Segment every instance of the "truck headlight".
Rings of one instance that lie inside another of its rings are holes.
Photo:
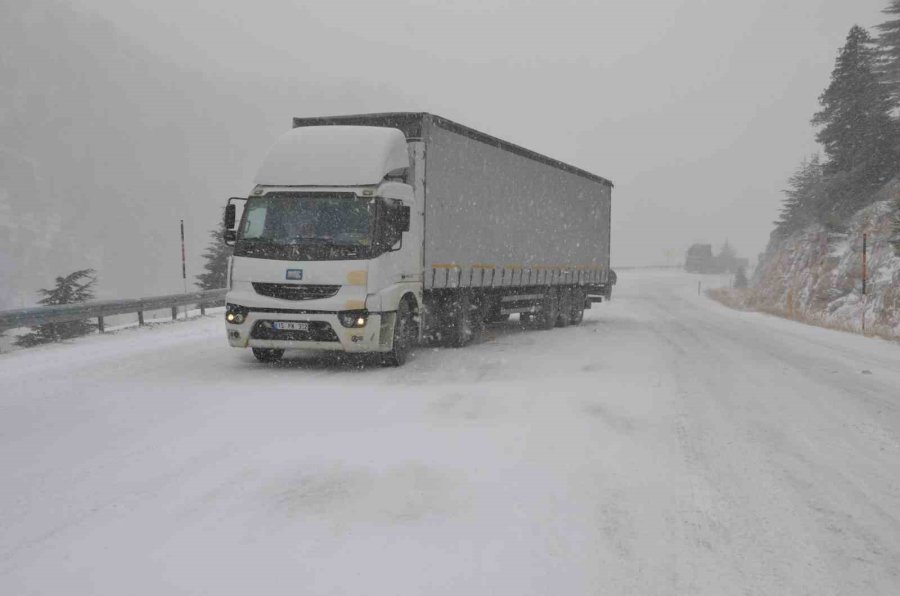
[[[242,324],[250,310],[246,307],[228,303],[226,306],[226,310],[225,317],[227,322],[234,324]]]
[[[364,311],[348,311],[338,313],[338,318],[342,326],[348,328],[360,328],[365,326],[368,318],[368,312]]]

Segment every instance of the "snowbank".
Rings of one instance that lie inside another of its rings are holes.
[[[811,226],[778,242],[772,242],[762,257],[753,277],[751,288],[741,299],[741,306],[773,313],[791,318],[842,329],[860,331],[865,310],[866,331],[893,337],[900,337],[900,261],[889,242],[891,234],[891,203],[885,199],[855,213],[849,222],[845,233],[830,232],[820,225]],[[864,231],[868,236],[867,248],[868,278],[866,297],[862,295],[862,248]]]

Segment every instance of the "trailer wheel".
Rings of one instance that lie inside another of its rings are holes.
[[[252,348],[252,352],[254,356],[258,361],[268,363],[277,362],[282,358],[284,351],[283,349],[257,348]]]
[[[499,299],[496,300],[487,302],[486,301],[484,309],[484,318],[486,323],[495,323],[507,321],[510,319],[510,314],[501,314],[502,307]]]
[[[556,326],[565,327],[571,323],[572,314],[573,294],[571,289],[567,288],[560,288],[558,295],[559,299],[558,310],[559,313],[556,322]]]
[[[402,366],[408,359],[409,353],[415,344],[418,333],[414,312],[406,300],[402,300],[398,306],[394,328],[393,338],[391,351],[386,354],[383,358],[383,363],[388,366]]]
[[[575,288],[572,293],[572,311],[570,323],[572,325],[580,325],[584,317],[585,303],[586,297],[584,291],[580,288]]]
[[[546,330],[553,329],[556,325],[559,314],[559,303],[558,294],[555,288],[549,288],[542,299],[541,310],[537,317],[537,323],[540,328]]]

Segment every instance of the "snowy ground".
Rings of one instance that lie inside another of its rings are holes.
[[[581,327],[521,333],[513,324],[494,328],[485,342],[462,350],[421,350],[404,369],[353,368],[337,362],[297,360],[273,368],[257,364],[247,352],[228,349],[218,317],[142,329],[0,356],[0,594],[536,594],[900,594],[900,346],[725,308],[697,294],[697,279],[678,272],[622,271],[614,302],[595,306]]]

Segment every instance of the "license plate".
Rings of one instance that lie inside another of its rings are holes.
[[[280,321],[272,323],[276,330],[303,331],[309,331],[309,323],[305,322],[295,322]]]

